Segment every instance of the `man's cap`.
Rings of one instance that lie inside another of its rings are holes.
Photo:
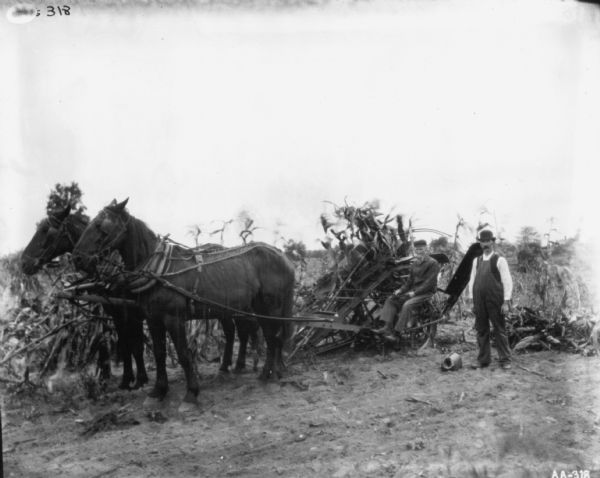
[[[490,241],[495,241],[496,239],[494,236],[493,232],[489,230],[481,230],[479,234],[478,240],[479,242]]]
[[[427,246],[427,242],[425,240],[421,239],[419,240],[414,241],[414,247],[425,247]]]

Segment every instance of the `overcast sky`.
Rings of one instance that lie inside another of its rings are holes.
[[[318,248],[320,213],[328,209],[326,202],[359,204],[378,197],[384,209],[412,216],[415,224],[453,233],[458,214],[474,225],[485,207],[509,240],[524,225],[546,232],[552,216],[560,234],[573,235],[579,228],[588,240],[599,234],[594,204],[598,187],[592,164],[600,158],[600,13],[595,6],[566,1],[363,2],[355,6],[332,5],[322,8],[261,12],[145,9],[124,11],[75,8],[67,19],[39,17],[17,26],[0,17],[0,255],[24,247],[44,213],[47,195],[55,182],[79,182],[90,216],[113,199],[130,198],[129,211],[156,231],[191,245],[187,227],[196,223],[209,232],[246,209],[261,228],[254,238],[271,242],[277,235],[304,240],[310,248]]]

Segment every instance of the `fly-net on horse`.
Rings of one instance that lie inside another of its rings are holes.
[[[167,393],[168,385],[165,362],[166,356],[166,331],[170,335],[185,373],[188,388],[184,401],[194,402],[198,393],[198,382],[188,347],[184,324],[185,319],[190,317],[191,303],[198,310],[204,307],[215,308],[228,312],[256,314],[263,331],[267,345],[267,354],[261,377],[266,380],[272,376],[279,377],[283,368],[282,347],[291,334],[291,322],[284,320],[271,319],[267,317],[291,318],[294,287],[294,269],[288,259],[277,249],[266,244],[259,243],[198,255],[186,247],[161,239],[140,220],[129,214],[125,209],[126,201],[118,204],[114,201],[104,208],[85,230],[73,252],[73,261],[79,266],[92,271],[101,258],[115,249],[119,251],[125,265],[124,286],[135,292],[138,301],[147,311],[149,329],[152,337],[157,370],[156,384],[150,395],[161,399]]]

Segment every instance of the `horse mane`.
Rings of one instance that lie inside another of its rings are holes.
[[[125,236],[124,242],[119,251],[128,270],[133,270],[142,263],[154,252],[158,238],[156,234],[141,220],[136,218],[125,210],[119,211],[106,207],[127,223],[127,232]]]
[[[90,221],[90,217],[80,214],[69,214],[65,220],[67,229],[76,237],[79,238],[82,234],[85,228],[89,225]]]

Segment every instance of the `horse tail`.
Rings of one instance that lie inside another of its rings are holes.
[[[291,340],[296,330],[296,326],[295,322],[288,320],[283,320],[280,332],[280,337],[283,350],[289,352],[289,347],[291,343]],[[287,289],[283,298],[282,311],[282,317],[287,318],[291,318],[293,313],[294,297],[294,280],[292,280],[290,285]]]

